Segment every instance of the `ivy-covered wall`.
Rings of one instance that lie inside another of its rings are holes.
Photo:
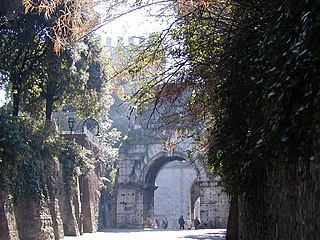
[[[81,181],[77,181],[71,189],[67,182],[66,172],[62,165],[57,162],[54,164],[56,167],[52,175],[48,176],[48,193],[50,197],[40,202],[36,201],[32,196],[22,195],[21,198],[15,200],[12,194],[8,191],[0,188],[0,239],[18,240],[21,239],[39,239],[37,240],[61,239],[65,236],[78,236],[85,232],[97,232],[99,225],[99,204],[102,204],[99,191],[101,186],[99,171],[96,170],[90,171],[86,177],[80,177]]]
[[[297,164],[285,165],[280,167],[269,169],[265,179],[261,179],[256,186],[246,193],[238,197],[239,210],[239,227],[238,238],[229,237],[229,239],[239,239],[248,240],[261,239],[265,240],[310,239],[318,239],[320,228],[320,211],[320,168],[318,164],[313,163],[305,165],[302,161]]]
[[[74,141],[67,141],[54,130],[49,123],[45,126],[27,117],[13,117],[3,111],[0,111],[0,213],[0,236],[10,240],[29,239],[47,240],[52,239],[61,239],[66,235],[78,236],[81,232],[97,232],[98,224],[101,179],[103,168],[102,164],[88,161],[89,151],[83,148]],[[78,181],[81,174],[82,184]]]
[[[300,161],[295,165],[285,166],[273,169],[268,177],[267,186],[267,207],[266,205],[267,213],[266,218],[269,222],[267,230],[268,232],[266,239],[318,239],[320,231],[320,194],[320,168],[319,164],[312,162],[307,164]]]
[[[319,111],[320,89],[320,49],[319,45],[320,37],[318,33],[320,24],[320,2],[306,0],[300,1],[286,0],[254,1],[231,1],[229,7],[234,21],[229,33],[225,38],[224,53],[219,62],[218,81],[216,95],[216,119],[212,132],[213,141],[210,158],[213,168],[221,174],[226,188],[232,196],[238,200],[239,238],[248,240],[253,239],[317,239],[319,234],[318,217],[318,203],[320,131]]]

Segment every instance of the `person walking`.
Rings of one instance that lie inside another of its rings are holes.
[[[182,228],[184,231],[184,227],[185,221],[183,217],[183,215],[181,215],[178,221],[180,227],[180,231]]]
[[[194,220],[194,223],[195,229],[198,229],[200,224],[200,221],[197,216]]]
[[[192,222],[190,218],[186,221],[187,229],[190,230],[192,229]]]
[[[154,229],[158,229],[159,225],[158,227],[158,223],[156,219],[154,219],[152,225],[153,230]]]
[[[168,228],[168,221],[166,217],[163,219],[163,228],[166,229]]]

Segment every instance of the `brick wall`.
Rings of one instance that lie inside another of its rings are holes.
[[[21,239],[26,240],[31,239],[44,240],[63,239],[64,236],[79,236],[82,231],[87,232],[94,232],[98,230],[99,220],[100,183],[99,175],[94,169],[85,180],[85,188],[81,190],[84,193],[83,202],[80,201],[80,187],[78,183],[74,188],[70,189],[67,185],[64,179],[62,166],[56,161],[55,168],[55,172],[51,175],[47,176],[47,185],[49,193],[49,197],[48,201],[40,203],[35,202],[32,198],[25,196],[14,203],[10,194],[3,189],[0,189],[0,240],[17,240]]]
[[[18,232],[16,224],[16,220],[13,205],[12,197],[8,192],[3,189],[0,189],[0,240],[18,240],[19,238]]]
[[[257,184],[250,193],[239,197],[239,239],[252,240],[258,239],[269,240],[307,239],[314,240],[319,239],[320,233],[320,168],[318,163],[298,161],[298,163],[279,167],[268,170],[264,183],[258,181]]]
[[[83,217],[83,231],[86,232],[95,232],[98,230],[99,212],[99,202],[101,193],[100,192],[100,181],[95,171],[92,171],[88,176],[83,178],[82,194],[81,205]]]
[[[25,239],[54,240],[55,238],[54,234],[54,230],[52,226],[52,219],[49,208],[45,205],[40,206],[32,200],[28,198],[24,198],[24,200],[19,202],[15,205],[15,209],[16,221],[20,239]]]

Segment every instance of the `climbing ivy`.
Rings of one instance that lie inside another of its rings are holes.
[[[67,190],[71,190],[75,186],[77,177],[82,174],[85,175],[89,173],[90,171],[94,169],[95,165],[95,159],[92,155],[91,151],[85,149],[73,141],[68,142],[64,142],[60,145],[59,150],[58,159],[63,165],[65,177],[65,181]]]
[[[48,183],[53,179],[48,179],[54,172],[54,159],[58,159],[63,166],[65,174],[64,181],[69,191],[74,185],[76,177],[81,174],[86,174],[93,169],[95,161],[87,150],[83,150],[79,145],[74,142],[64,140],[47,125],[44,129],[42,124],[38,123],[35,119],[24,116],[17,117],[13,117],[1,108],[0,113],[0,187],[9,191],[13,196],[15,200],[23,199],[24,197],[29,196],[38,202],[46,200],[48,196]]]
[[[13,195],[16,200],[24,196],[32,196],[38,201],[47,197],[47,191],[44,177],[46,176],[42,173],[49,173],[52,164],[47,157],[51,150],[46,145],[46,139],[44,134],[40,129],[37,123],[25,117],[18,118],[9,116],[5,111],[1,110],[0,115],[0,168],[0,184],[1,188],[7,188]]]
[[[242,1],[230,1],[233,5],[234,26],[224,48],[224,56],[220,62],[220,87],[216,93],[219,100],[218,104],[214,103],[217,109],[216,121],[212,133],[213,142],[210,155],[210,162],[215,170],[219,172],[223,177],[225,185],[230,193],[245,192],[255,179],[265,173],[268,167],[283,164],[295,164],[299,159],[307,164],[311,161],[319,161],[319,139],[320,135],[319,126],[319,50],[317,30],[319,26],[320,12],[320,2],[302,1],[269,1],[265,2],[255,1],[246,2]]]

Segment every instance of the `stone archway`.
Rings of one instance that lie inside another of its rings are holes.
[[[195,216],[195,206],[198,199],[200,199],[201,195],[200,192],[200,188],[198,182],[195,180],[192,185],[191,188],[190,193],[191,191],[191,219],[195,219],[195,217],[199,217],[200,213],[196,214],[198,216]]]
[[[173,156],[169,157],[163,156],[154,161],[148,168],[148,170],[146,173],[144,183],[145,181],[145,185],[143,193],[143,211],[144,225],[149,225],[151,220],[154,218],[154,194],[158,186],[155,184],[156,178],[161,170],[164,166],[171,162],[178,161],[185,161],[185,159],[178,156]]]
[[[194,184],[198,186],[201,197],[200,207],[201,211],[201,220],[209,226],[215,227],[217,222],[220,227],[226,227],[227,220],[228,216],[229,200],[227,196],[219,185],[219,178],[208,174],[204,158],[190,159],[186,156],[187,149],[186,146],[192,147],[188,139],[184,142],[180,142],[172,151],[165,151],[163,143],[159,138],[156,131],[152,129],[144,129],[139,125],[135,125],[129,136],[120,149],[120,154],[118,164],[118,173],[116,191],[116,200],[117,204],[116,213],[116,226],[120,228],[135,228],[150,227],[150,222],[154,215],[154,192],[157,188],[155,181],[157,176],[161,170],[167,163],[175,161],[184,161],[193,166],[196,173],[196,179]],[[193,189],[190,182],[189,192]]]
[[[192,165],[186,161],[171,161],[163,166],[159,172],[155,180],[156,182],[157,188],[154,192],[153,203],[151,212],[153,213],[153,217],[161,222],[165,219],[167,220],[169,229],[175,229],[179,228],[177,220],[182,214],[186,220],[191,218],[191,192],[190,190],[193,183],[197,177],[196,171]]]

